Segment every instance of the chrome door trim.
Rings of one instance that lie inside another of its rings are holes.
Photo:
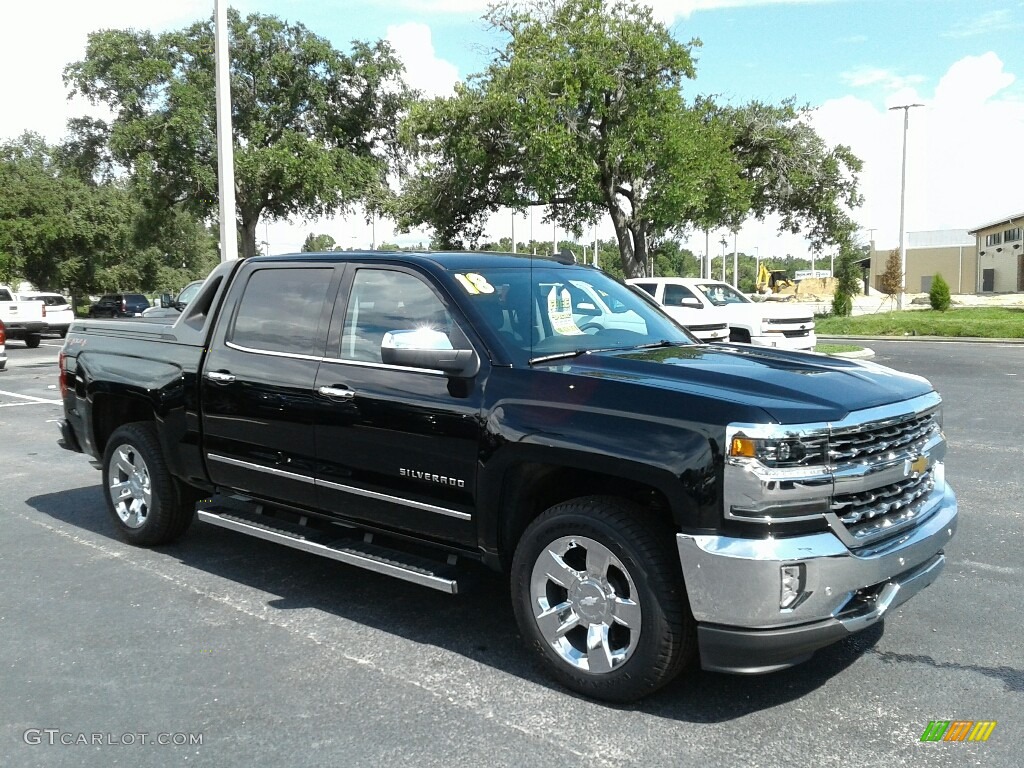
[[[473,518],[470,514],[434,505],[355,487],[318,479],[314,483],[319,487],[350,493],[372,499],[393,503],[468,521]]]
[[[308,476],[216,454],[207,453],[208,459],[251,470],[265,472],[277,476],[302,482],[313,484],[317,486],[348,493],[375,500],[383,501],[447,516],[466,521],[472,520],[472,515],[460,511],[355,487],[312,478]]]
[[[235,350],[253,354],[309,361],[314,362],[323,362],[324,358],[321,356],[317,356],[283,352],[246,347],[230,341],[225,341],[225,346]]]
[[[251,470],[265,472],[273,475],[306,483],[315,484],[314,478],[310,476],[283,470],[258,464],[211,453],[207,453],[208,459]]]

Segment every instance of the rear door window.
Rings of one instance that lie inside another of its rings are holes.
[[[256,269],[248,280],[227,339],[230,344],[250,350],[316,356],[323,355],[325,329],[321,329],[321,319],[332,276],[332,268]]]
[[[684,286],[672,284],[665,284],[663,303],[666,306],[682,306],[684,299],[697,299],[694,293]]]

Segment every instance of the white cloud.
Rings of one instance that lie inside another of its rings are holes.
[[[1012,11],[1005,9],[987,12],[946,31],[942,36],[952,38],[962,38],[985,35],[996,32],[1006,31],[1008,29],[1020,29],[1023,25],[1013,17]]]
[[[394,47],[405,68],[405,80],[412,87],[422,92],[425,97],[448,96],[454,92],[454,85],[459,79],[459,74],[456,66],[445,60],[436,57],[430,27],[420,23],[407,23],[387,27],[386,38]]]
[[[172,2],[140,2],[136,0],[39,1],[4,4],[4,23],[0,28],[0,72],[4,73],[0,91],[0,139],[12,138],[26,130],[36,131],[53,141],[64,136],[66,119],[85,113],[102,114],[80,98],[68,103],[61,75],[66,65],[83,57],[88,33],[107,28],[169,29],[212,14],[212,3],[207,0],[176,0]]]
[[[860,67],[840,74],[840,79],[853,87],[858,88],[878,86],[891,90],[901,89],[918,85],[924,82],[925,78],[919,75],[901,75],[886,69],[871,67]]]
[[[910,110],[907,146],[906,228],[910,231],[970,228],[1020,209],[1020,183],[1015,174],[1007,172],[1024,129],[1024,103],[1003,94],[1016,78],[1004,70],[1002,61],[992,52],[979,56],[968,56],[952,64],[931,94],[905,88],[890,94],[885,106],[920,103],[925,106]],[[830,144],[845,143],[866,163],[860,181],[866,204],[855,213],[864,228],[875,228],[878,247],[894,247],[898,242],[903,130],[903,110],[884,110],[865,100],[851,96],[826,102],[815,114],[814,126]]]
[[[841,0],[647,0],[646,4],[652,8],[656,17],[669,25],[678,18],[689,18],[694,12],[730,8],[752,7],[770,5],[783,5],[824,4]],[[424,14],[470,14],[479,15],[486,11],[492,0],[372,0],[377,4],[392,7],[396,5]]]

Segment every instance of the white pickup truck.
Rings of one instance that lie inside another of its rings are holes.
[[[0,286],[0,321],[4,323],[7,339],[22,339],[28,348],[34,348],[39,346],[41,339],[41,333],[46,330],[46,308],[44,303],[39,301],[17,301],[12,290],[5,286]]]
[[[630,279],[626,282],[649,293],[662,307],[666,313],[687,327],[715,322],[727,322],[729,329],[729,341],[794,350],[813,350],[816,344],[814,315],[810,308],[774,302],[755,302],[725,282],[695,278],[662,277]]]

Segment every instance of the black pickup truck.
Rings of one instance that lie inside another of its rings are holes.
[[[871,625],[937,578],[957,522],[957,502],[945,479],[940,399],[926,380],[870,364],[739,344],[703,345],[639,295],[597,270],[563,259],[484,253],[333,253],[254,258],[218,266],[175,323],[76,320],[61,351],[62,445],[95,458],[114,525],[129,542],[157,546],[182,536],[194,518],[455,594],[474,561],[508,574],[519,630],[555,678],[574,690],[609,700],[632,701],[663,685],[696,660],[706,669],[742,673],[770,672],[807,659],[815,650]]]

